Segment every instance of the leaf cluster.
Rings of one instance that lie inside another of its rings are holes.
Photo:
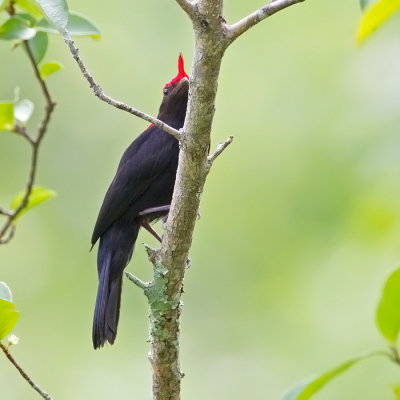
[[[6,19],[0,26],[0,40],[11,41],[14,49],[26,41],[40,72],[40,76],[43,80],[63,67],[57,61],[49,61],[43,62],[49,45],[49,34],[59,34],[66,28],[72,36],[87,36],[96,39],[100,39],[100,33],[98,29],[86,16],[73,12],[69,12],[65,2],[22,0],[2,0],[0,4],[0,15]],[[15,131],[15,122],[27,123],[33,111],[33,104],[28,100],[22,100],[22,104],[2,100],[0,104],[0,130]]]
[[[391,361],[400,366],[400,362],[399,351],[397,343],[399,338],[400,330],[400,267],[390,275],[385,284],[376,312],[376,325],[378,330],[388,345],[388,350],[377,351],[353,358],[344,362],[330,370],[314,378],[303,381],[286,393],[282,400],[307,400],[314,396],[317,392],[334,379],[362,361],[379,356],[385,356]],[[396,399],[400,399],[400,385],[396,385],[394,388]]]
[[[0,92],[0,130],[21,135],[28,141],[32,148],[32,159],[30,177],[26,185],[27,189],[21,193],[13,200],[9,210],[0,209],[0,216],[6,217],[6,221],[0,229],[0,243],[7,243],[13,235],[16,220],[27,211],[44,201],[54,196],[53,191],[33,186],[36,172],[38,148],[47,128],[51,113],[55,105],[51,97],[45,80],[63,67],[56,61],[45,60],[49,44],[49,35],[63,35],[67,30],[70,35],[87,36],[96,39],[100,39],[100,33],[96,26],[87,18],[80,14],[69,11],[65,0],[56,1],[50,0],[0,0],[0,40],[9,41],[12,45],[12,49],[19,48],[26,51],[29,58],[46,100],[45,114],[39,127],[36,137],[29,133],[27,126],[35,108],[33,102],[28,99],[19,100],[19,93],[17,89],[13,100],[1,100]]]

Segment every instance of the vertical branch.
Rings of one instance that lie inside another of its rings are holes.
[[[187,114],[183,129],[184,135],[181,141],[181,148],[173,198],[160,250],[151,255],[155,272],[153,285],[161,289],[156,294],[157,301],[149,301],[151,313],[151,342],[150,359],[153,370],[153,400],[180,400],[180,386],[183,375],[180,370],[179,351],[179,336],[181,304],[180,300],[185,272],[201,195],[208,171],[208,153],[211,129],[215,108],[217,85],[221,62],[227,43],[222,14],[222,1],[203,0],[199,2],[195,17],[192,20],[195,32],[195,52],[190,84]]]
[[[304,0],[274,0],[254,15],[250,15],[237,25],[232,27],[227,25],[222,15],[223,7],[223,0],[200,0],[195,3],[194,13],[189,14],[192,20],[195,36],[195,51],[190,83],[188,106],[183,132],[174,192],[160,250],[151,254],[155,272],[153,285],[160,289],[149,298],[151,313],[151,344],[150,359],[153,369],[153,400],[180,400],[180,384],[183,375],[180,371],[179,354],[179,319],[181,310],[180,301],[186,267],[201,196],[207,175],[214,160],[231,142],[231,137],[218,147],[215,153],[208,157],[208,152],[215,105],[220,67],[225,50],[238,36],[263,19],[284,8]]]
[[[181,310],[180,298],[172,299],[166,294],[167,272],[166,268],[155,258],[157,253],[153,252],[150,256],[154,264],[154,278],[149,288],[144,290],[148,299],[150,310],[150,349],[149,358],[153,372],[153,400],[176,400],[180,399],[180,382],[184,375],[180,370],[179,357],[179,318]]]

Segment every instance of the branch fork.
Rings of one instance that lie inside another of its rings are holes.
[[[27,140],[31,146],[31,163],[24,195],[21,202],[15,210],[2,210],[1,214],[7,216],[6,220],[0,228],[0,244],[4,244],[9,242],[13,238],[15,230],[15,226],[13,223],[23,209],[27,204],[33,188],[36,177],[38,165],[38,156],[41,143],[45,135],[53,112],[56,105],[51,96],[46,82],[42,78],[30,47],[25,40],[23,44],[33,69],[36,78],[42,91],[46,103],[43,118],[38,127],[36,138],[33,137],[28,131],[26,127],[18,123],[15,124],[15,132]]]
[[[81,59],[79,52],[68,32],[64,32],[64,40],[83,75],[98,98],[115,107],[148,121],[172,135],[180,141],[180,153],[173,196],[160,249],[156,250],[145,247],[153,266],[154,275],[152,282],[146,283],[129,273],[125,275],[137,286],[144,291],[150,305],[150,338],[151,348],[149,357],[153,370],[153,400],[180,400],[180,383],[183,375],[180,371],[179,358],[179,318],[181,310],[180,296],[183,290],[183,283],[195,222],[197,218],[201,195],[207,175],[215,161],[230,144],[234,140],[231,136],[217,146],[212,154],[208,155],[212,123],[214,114],[218,80],[222,58],[228,46],[249,29],[268,17],[290,6],[306,0],[274,0],[230,26],[223,17],[223,0],[175,0],[192,21],[195,35],[195,49],[190,84],[188,105],[185,123],[182,130],[177,130],[133,107],[109,97],[96,82]]]
[[[102,88],[94,79],[92,75],[91,75],[79,54],[79,49],[77,48],[68,31],[64,31],[63,34],[64,40],[68,47],[73,57],[77,63],[84,77],[88,82],[95,95],[101,100],[114,107],[127,112],[151,123],[173,136],[178,140],[180,140],[182,136],[180,131],[173,128],[164,122],[141,111],[132,106],[112,98],[106,94]]]

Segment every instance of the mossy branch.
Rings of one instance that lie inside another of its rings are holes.
[[[230,26],[223,17],[223,0],[176,0],[177,4],[184,10],[192,22],[195,36],[195,46],[193,64],[190,79],[188,107],[183,129],[176,131],[155,119],[107,96],[89,73],[80,56],[78,50],[68,34],[63,35],[73,56],[97,97],[115,107],[122,109],[148,121],[172,134],[180,140],[181,148],[173,196],[160,250],[146,249],[153,265],[154,275],[151,283],[146,283],[128,273],[128,278],[144,291],[150,305],[150,340],[151,348],[149,356],[153,371],[153,400],[180,400],[180,385],[183,374],[180,370],[179,353],[179,337],[181,305],[181,297],[189,250],[191,246],[193,233],[205,180],[214,161],[232,141],[232,136],[217,147],[212,155],[208,156],[220,67],[225,51],[234,40],[249,29],[272,14],[305,0],[274,0],[265,6],[234,24]]]

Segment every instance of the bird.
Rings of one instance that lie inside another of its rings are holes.
[[[175,182],[179,153],[179,143],[177,139],[151,123],[129,146],[123,154],[114,177],[106,193],[95,224],[91,240],[92,247],[99,241],[97,257],[98,287],[93,322],[92,337],[94,349],[102,348],[106,343],[113,344],[116,339],[120,308],[123,271],[131,259],[137,237],[141,226],[161,241],[161,237],[151,228],[150,223],[167,215],[171,201]],[[183,127],[187,107],[189,87],[189,78],[185,71],[183,58],[181,53],[178,58],[178,74],[163,87],[163,97],[157,118],[177,130]]]

